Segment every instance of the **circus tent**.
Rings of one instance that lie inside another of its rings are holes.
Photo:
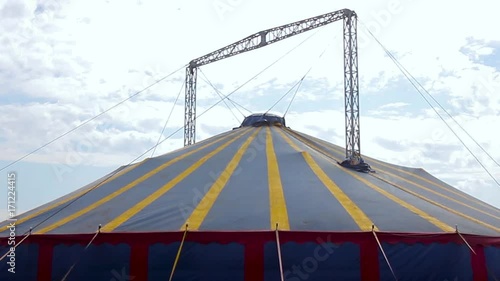
[[[20,280],[187,280],[386,280],[498,280],[500,276],[500,210],[448,185],[421,169],[403,167],[364,157],[376,172],[360,173],[338,165],[345,151],[340,147],[283,126],[240,127],[184,148],[122,168],[70,194],[19,216],[15,224],[18,244],[15,250],[16,278]],[[10,220],[1,224],[1,252],[9,253]],[[10,280],[8,256],[0,266],[0,280]]]

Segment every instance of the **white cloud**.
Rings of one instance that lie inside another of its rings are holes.
[[[400,108],[405,107],[409,105],[408,103],[400,102],[394,102],[396,103],[391,103],[383,105],[378,108],[383,109]]]

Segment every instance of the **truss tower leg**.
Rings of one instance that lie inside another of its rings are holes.
[[[195,143],[196,127],[196,94],[197,72],[197,68],[190,65],[186,68],[185,101],[185,107],[184,130],[184,147]]]
[[[343,22],[344,62],[344,81],[345,113],[345,120],[346,152],[346,158],[351,158],[356,156],[360,156],[360,128],[359,105],[359,88],[358,65],[357,29],[357,17],[355,13],[351,11],[351,14],[344,17]]]

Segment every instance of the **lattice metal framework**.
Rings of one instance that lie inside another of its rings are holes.
[[[196,92],[197,68],[204,65],[269,45],[293,36],[343,19],[344,51],[344,72],[346,135],[346,157],[351,157],[360,154],[359,97],[358,61],[357,38],[357,16],[354,11],[347,9],[337,11],[333,12],[284,25],[261,31],[251,35],[243,39],[191,61],[186,69],[185,116],[184,139],[184,145],[187,146],[195,143],[196,131]]]
[[[359,87],[358,64],[357,30],[357,23],[356,16],[346,16],[343,21],[344,59],[344,87],[345,109],[345,127],[346,149],[346,159],[355,156],[360,156],[360,128],[359,105]]]
[[[186,84],[185,93],[185,114],[184,137],[184,146],[190,145],[195,142],[196,116],[196,97],[197,71],[197,67],[189,67],[189,65],[186,69],[186,77],[185,86]]]

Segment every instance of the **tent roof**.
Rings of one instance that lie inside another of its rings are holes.
[[[245,127],[224,133],[187,147],[122,168],[103,178],[68,195],[19,216],[16,227],[18,235],[34,227],[33,233],[89,233],[97,230],[98,225],[102,225],[101,231],[168,231],[184,229],[187,223],[190,230],[268,230],[278,228],[284,230],[326,231],[368,231],[375,225],[379,231],[404,232],[453,232],[456,226],[464,233],[499,236],[500,230],[500,210],[442,182],[421,169],[401,167],[365,157],[376,173],[365,174],[341,167],[336,161],[342,161],[345,153],[343,148],[287,128],[286,127]],[[5,227],[9,223],[3,221],[0,236],[9,235]],[[95,187],[101,181],[107,178],[105,182]]]

